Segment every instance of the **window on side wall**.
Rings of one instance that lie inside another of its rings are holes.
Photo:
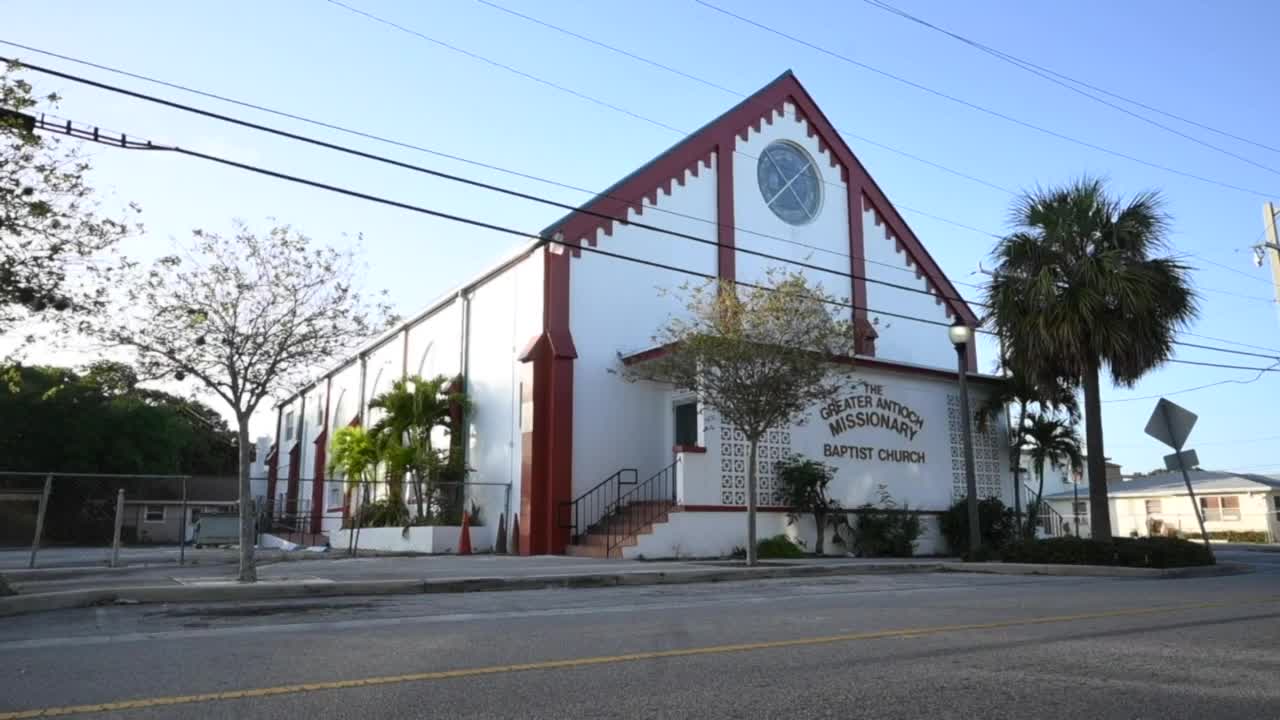
[[[1073,503],[1073,513],[1083,517],[1088,515],[1089,510],[1087,501],[1077,501]]]
[[[1145,503],[1146,514],[1150,516],[1162,513],[1162,501],[1159,499],[1147,499]]]
[[[1238,496],[1207,496],[1199,499],[1205,521],[1238,521],[1242,519]]]
[[[679,446],[696,446],[698,442],[698,418],[697,405],[695,401],[677,403],[674,408],[675,430],[675,444]]]
[[[165,507],[161,505],[146,505],[144,509],[144,521],[150,523],[162,523],[165,519]]]
[[[293,436],[294,420],[294,412],[289,412],[285,414],[284,423],[284,439],[287,441],[292,440]]]
[[[341,486],[330,486],[328,493],[327,507],[331,508],[340,507],[343,503],[343,494]]]

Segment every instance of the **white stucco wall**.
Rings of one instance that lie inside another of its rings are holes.
[[[1268,493],[1214,493],[1206,496],[1215,497],[1226,495],[1238,498],[1241,518],[1237,520],[1206,520],[1205,527],[1207,531],[1251,531],[1274,532],[1273,527],[1275,512]],[[1148,535],[1147,526],[1146,497],[1116,497],[1111,499],[1113,510],[1113,532],[1119,536],[1127,536],[1136,530],[1139,535]],[[1161,511],[1150,516],[1161,520],[1168,526],[1173,526],[1189,536],[1198,535],[1199,529],[1195,508],[1188,495],[1159,497]]]
[[[773,433],[760,447],[760,506],[780,505],[771,477],[771,465],[792,452],[833,465],[837,473],[829,492],[848,508],[878,501],[881,484],[898,504],[922,510],[946,510],[964,491],[962,450],[954,381],[898,372],[857,368],[839,373],[850,389],[844,396],[856,403],[867,403],[867,407],[845,408],[827,419],[821,406],[811,409],[804,424]],[[712,416],[708,420],[705,483],[718,488],[718,505],[745,505],[746,443]],[[993,423],[986,434],[972,424],[980,495],[999,494],[1007,504],[1012,504],[1012,475],[1008,467],[1007,439],[1002,423]],[[911,436],[888,428],[867,426],[832,431],[831,423],[850,413],[887,413],[894,417],[903,417],[896,409],[880,410],[881,401],[906,407],[903,413],[923,421]],[[972,407],[979,405],[984,391],[980,383],[970,385]],[[879,387],[879,395],[868,392],[859,382]],[[696,492],[703,498],[708,489],[706,484]]]
[[[957,367],[955,349],[949,340],[946,327],[887,315],[877,310],[948,324],[954,320],[947,317],[945,306],[939,304],[935,296],[868,281],[867,296],[868,316],[877,331],[876,358],[949,369]],[[897,242],[884,224],[877,224],[874,210],[863,210],[863,236],[867,278],[921,290],[929,289],[925,278],[916,276],[917,265],[908,265],[906,251],[897,249]],[[912,270],[903,273],[899,268]]]
[[[460,373],[461,321],[461,302],[455,300],[409,328],[408,339],[408,374],[420,376],[429,380],[441,374],[451,378]]]
[[[520,263],[476,289],[470,299],[470,346],[468,354],[468,394],[473,406],[468,418],[468,466],[474,470],[468,480],[475,482],[511,483],[512,511],[517,511],[520,487],[521,440],[519,426],[520,363],[518,357],[527,343],[541,332],[541,305],[543,274],[543,251],[539,250]],[[484,509],[491,524],[495,525],[503,508],[495,501]]]
[[[750,130],[745,141],[735,135],[734,188],[735,237],[737,278],[741,281],[757,283],[763,280],[766,269],[779,266],[804,273],[812,283],[819,283],[831,294],[848,302],[853,296],[850,276],[847,183],[841,179],[840,167],[831,163],[833,155],[819,146],[818,137],[809,135],[807,122],[798,117],[793,103],[786,103],[782,113],[772,113],[767,121],[762,121],[760,131]],[[792,225],[782,220],[767,206],[759,188],[758,167],[762,153],[770,144],[779,141],[791,142],[804,150],[814,162],[821,179],[822,204],[818,216],[805,225]],[[798,267],[740,251],[744,249],[769,254],[820,267],[832,268],[842,275]]]
[[[576,496],[623,467],[637,468],[641,481],[672,462],[671,392],[650,384],[629,384],[611,372],[616,366],[618,355],[652,347],[654,334],[670,315],[684,311],[680,297],[662,293],[695,278],[665,270],[625,262],[586,251],[572,261],[570,276],[570,323],[578,354],[574,367],[573,489]],[[659,189],[656,206],[673,213],[646,210],[638,216],[630,210],[628,218],[715,241],[715,225],[683,216],[690,215],[714,221],[716,209],[716,175],[713,168],[702,165],[697,176],[686,171],[683,185],[673,182],[670,195]],[[714,275],[717,270],[717,248],[635,227],[615,225],[612,236],[599,235],[600,248]]]

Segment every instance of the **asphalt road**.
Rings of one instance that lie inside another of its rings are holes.
[[[816,580],[283,602],[237,605],[112,607],[9,618],[0,623],[0,720],[31,710],[56,710],[106,703],[74,715],[97,718],[595,718],[673,717],[1008,718],[1278,718],[1280,709],[1280,554],[1225,553],[1258,568],[1252,574],[1203,579],[1161,580],[1008,577],[949,574],[874,575]]]

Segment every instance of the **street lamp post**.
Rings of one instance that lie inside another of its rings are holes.
[[[958,320],[949,327],[949,337],[957,352],[960,411],[961,418],[966,482],[970,556],[976,557],[981,544],[981,538],[976,479],[967,382],[967,347],[972,338],[973,333],[972,329]]]

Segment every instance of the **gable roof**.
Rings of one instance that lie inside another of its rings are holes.
[[[1262,475],[1199,470],[1193,470],[1188,473],[1196,493],[1253,492],[1264,492],[1270,490],[1280,490],[1280,479]],[[1185,495],[1187,491],[1185,483],[1180,473],[1169,472],[1150,475],[1123,481],[1108,482],[1108,497],[1132,497]],[[1071,499],[1074,493],[1068,491],[1045,496],[1045,499]],[[1081,485],[1078,489],[1080,496],[1087,499],[1088,485]]]
[[[877,224],[885,227],[886,237],[892,237],[906,256],[908,266],[915,264],[917,277],[925,278],[937,301],[969,325],[977,327],[978,319],[917,237],[792,72],[788,70],[761,89],[671,147],[543,230],[541,235],[547,239],[561,233],[563,241],[577,245],[585,241],[594,247],[598,232],[610,236],[614,222],[626,223],[628,210],[642,215],[645,200],[656,204],[660,189],[670,194],[673,183],[683,185],[686,171],[696,176],[703,168],[710,168],[712,157],[718,147],[737,139],[747,140],[749,131],[760,129],[762,122],[772,122],[773,114],[782,112],[788,102],[795,106],[797,114],[806,121],[809,134],[817,136],[819,145],[833,166],[839,167],[842,180],[856,184],[861,190],[864,208],[875,211]]]

